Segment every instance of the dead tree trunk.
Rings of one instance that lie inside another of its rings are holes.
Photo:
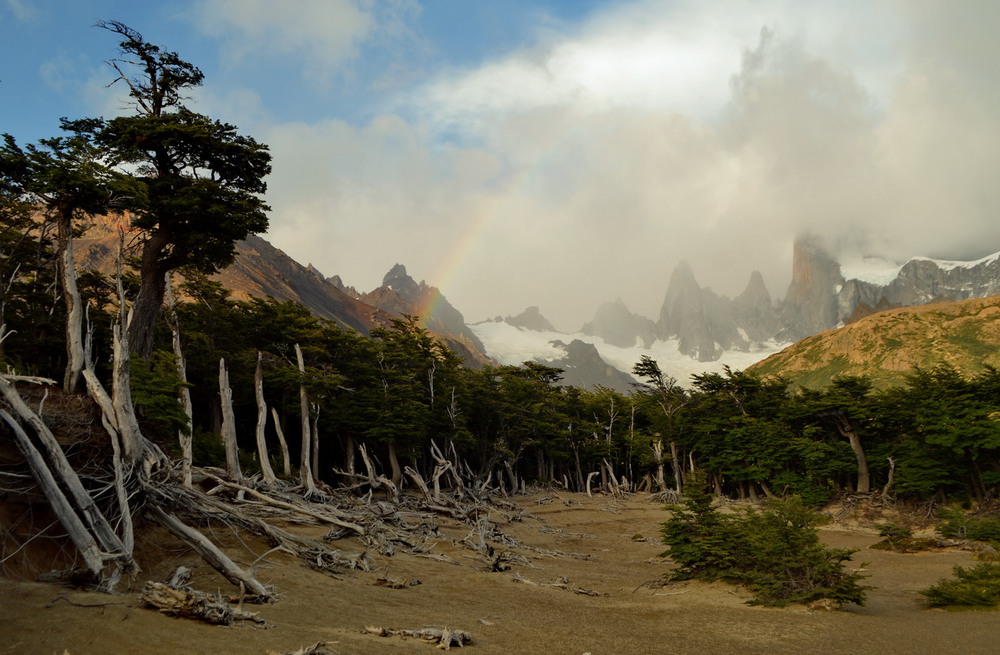
[[[262,363],[262,353],[258,351],[254,380],[255,384],[255,395],[257,408],[256,439],[257,450],[264,484],[272,485],[277,481],[269,460],[265,438],[265,431],[267,419],[267,407],[263,392]]]
[[[145,454],[145,440],[140,431],[131,396],[130,379],[130,361],[131,356],[126,328],[128,321],[122,275],[124,255],[124,233],[121,233],[116,261],[116,288],[119,305],[119,319],[113,328],[113,351],[114,361],[111,399],[124,457],[130,471],[136,467]]]
[[[178,431],[178,439],[181,450],[182,482],[185,487],[192,487],[191,470],[193,455],[192,439],[193,435],[193,408],[190,391],[187,384],[186,365],[181,342],[179,321],[171,285],[170,272],[166,280],[166,296],[169,320],[172,336],[172,345],[175,358],[175,363],[178,376],[182,383],[179,393],[182,406],[187,420],[186,429]]]
[[[295,344],[295,349],[298,367],[302,380],[300,384],[300,397],[301,429],[302,433],[300,459],[300,480],[305,490],[307,495],[315,495],[317,491],[312,472],[311,461],[311,438],[308,393],[305,384],[305,368],[303,355],[299,344]]]
[[[282,456],[283,468],[283,476],[287,479],[291,477],[291,469],[289,449],[284,434],[278,414],[275,408],[271,408],[272,417]]]
[[[889,500],[890,491],[895,481],[894,479],[895,475],[895,458],[891,456],[887,458],[889,466],[887,481],[881,493],[882,502],[887,503]]]
[[[682,492],[683,482],[682,464],[679,460],[678,450],[677,448],[676,441],[671,440],[669,444],[671,455],[673,474],[675,478],[675,491],[679,496]]]
[[[74,241],[72,235],[72,211],[67,215],[60,215],[57,225],[57,236],[61,252],[60,265],[60,275],[66,309],[66,331],[67,363],[63,383],[64,390],[68,393],[76,392],[84,365],[83,326],[83,310],[76,277],[74,257]]]
[[[219,367],[219,390],[222,413],[222,439],[226,455],[227,474],[230,479],[236,482],[242,482],[242,474],[239,461],[235,420],[232,402],[232,393],[229,382],[228,371],[226,367],[224,358],[220,358]]]
[[[320,482],[319,465],[319,424],[320,406],[317,402],[312,404],[311,429],[311,469],[314,481],[318,484]]]
[[[655,480],[660,492],[665,492],[667,489],[665,478],[664,453],[662,440],[656,439],[652,444],[652,448],[654,455],[654,460],[656,463],[656,469]]]
[[[150,510],[153,517],[176,536],[187,543],[218,571],[232,583],[263,599],[268,599],[272,596],[271,592],[252,575],[241,568],[200,532],[185,524],[175,517],[166,513],[154,505]]]
[[[94,579],[100,580],[104,567],[104,560],[95,539],[87,529],[66,497],[42,456],[18,422],[4,410],[0,409],[0,417],[7,423],[14,433],[17,445],[24,455],[35,478],[64,528],[83,559],[87,570]]]

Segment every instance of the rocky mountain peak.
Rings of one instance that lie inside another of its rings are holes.
[[[791,282],[782,306],[785,328],[780,335],[784,341],[795,341],[837,325],[839,318],[837,295],[841,290],[845,281],[841,273],[840,265],[822,246],[817,239],[810,237],[800,237],[794,244]]]
[[[383,279],[382,286],[391,289],[397,293],[408,302],[416,303],[420,301],[421,297],[426,289],[426,285],[417,283],[408,273],[404,265],[397,263],[386,273]]]
[[[632,313],[620,297],[613,302],[605,302],[598,309],[592,321],[584,325],[581,330],[584,334],[601,337],[608,344],[626,348],[636,346],[637,340],[642,342],[645,347],[649,347],[656,338],[656,325],[650,320]]]
[[[746,287],[742,293],[733,300],[733,318],[735,322],[744,332],[750,341],[758,343],[764,342],[774,338],[781,328],[781,322],[770,294],[759,271],[753,271]]]
[[[502,320],[509,324],[521,328],[533,331],[542,332],[548,331],[552,332],[556,330],[552,325],[541,313],[537,306],[529,306],[520,314],[513,317],[509,316]]]

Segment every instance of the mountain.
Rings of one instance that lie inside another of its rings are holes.
[[[782,375],[798,387],[823,388],[837,375],[863,375],[871,377],[877,387],[886,387],[901,383],[906,373],[917,367],[928,369],[940,364],[947,364],[966,376],[981,373],[985,365],[1000,367],[1000,295],[984,298],[902,307],[866,316],[853,323],[808,337],[752,366],[748,370],[764,375]]]
[[[535,362],[563,369],[562,385],[584,388],[592,388],[598,385],[606,387],[622,393],[627,393],[633,390],[636,382],[634,378],[604,361],[594,345],[575,338],[568,344],[555,339],[550,344],[564,353],[562,357],[550,360],[536,359]]]
[[[385,275],[381,286],[370,292],[356,295],[359,301],[397,316],[410,315],[420,317],[424,326],[431,332],[442,337],[445,343],[462,357],[468,364],[482,366],[493,363],[475,333],[469,329],[462,314],[448,302],[438,288],[428,285],[423,281],[418,283],[408,275],[405,266],[397,263]]]
[[[367,294],[359,294],[349,287],[345,287],[338,276],[327,278],[311,264],[304,266],[259,236],[250,236],[236,243],[236,255],[233,263],[211,277],[227,288],[235,299],[271,297],[281,301],[293,301],[304,305],[315,315],[366,334],[373,328],[390,326],[393,319],[408,314],[424,318],[425,327],[471,365],[481,366],[492,362],[474,333],[466,327],[464,318],[435,288],[413,281],[399,264],[386,275],[383,286]],[[119,240],[118,218],[97,216],[82,237],[75,241],[79,269],[95,269],[108,273],[113,271]]]
[[[989,296],[1000,293],[1000,253],[971,262],[940,261],[917,256],[900,266],[870,260],[843,266],[815,239],[803,236],[794,243],[791,281],[783,300],[773,300],[760,273],[754,270],[744,291],[732,300],[699,285],[689,264],[682,262],[673,270],[655,327],[655,340],[677,340],[678,353],[704,363],[729,360],[736,353],[763,352],[779,344],[788,344],[829,329],[856,321],[868,315],[896,307]],[[610,345],[626,347],[638,341],[650,347],[649,320],[630,313],[620,300],[600,305],[593,320],[582,327],[581,333],[600,337]]]
[[[608,344],[626,348],[633,346],[638,342],[646,347],[650,346],[657,336],[657,325],[649,319],[630,312],[624,302],[619,298],[615,302],[602,304],[596,313],[593,320],[582,327],[581,332],[587,335],[600,337]]]
[[[529,306],[520,314],[513,317],[509,316],[501,320],[508,324],[517,327],[538,332],[542,332],[546,331],[553,332],[556,330],[552,325],[540,312],[538,306]]]

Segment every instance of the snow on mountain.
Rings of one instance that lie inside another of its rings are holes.
[[[656,360],[665,374],[673,377],[683,386],[689,386],[692,375],[710,372],[722,372],[726,364],[734,370],[742,370],[780,350],[787,344],[768,343],[765,347],[751,352],[727,351],[718,361],[700,362],[679,352],[677,340],[656,340],[648,349],[641,346],[622,347],[608,344],[601,338],[580,333],[568,334],[552,331],[534,331],[521,329],[504,322],[487,322],[468,325],[484,345],[489,356],[504,365],[517,365],[527,361],[555,361],[565,356],[565,350],[553,344],[553,340],[563,342],[576,339],[594,345],[603,360],[612,366],[628,374],[644,354]]]
[[[847,280],[853,279],[885,287],[897,278],[903,266],[879,258],[869,257],[861,257],[856,259],[847,258],[840,262],[841,275]]]
[[[992,263],[1000,259],[1000,251],[977,260],[971,261],[960,261],[940,260],[923,257],[915,257],[911,260],[926,261],[934,262],[940,269],[947,271],[953,270],[957,268],[961,268],[970,269],[980,265]]]

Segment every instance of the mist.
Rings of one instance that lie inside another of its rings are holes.
[[[1000,82],[998,78],[1000,7],[990,2],[886,2],[880,3],[762,3],[632,2],[593,14],[582,25],[545,25],[532,45],[499,55],[472,68],[433,70],[392,96],[379,114],[359,126],[337,118],[307,123],[261,123],[255,129],[275,155],[268,199],[274,210],[268,238],[291,255],[364,291],[377,287],[393,263],[404,263],[413,277],[439,287],[469,321],[516,313],[533,304],[561,330],[578,330],[602,303],[621,297],[633,312],[656,318],[674,266],[687,259],[701,284],[731,297],[741,292],[753,270],[760,270],[773,297],[783,297],[790,278],[792,245],[797,235],[812,234],[838,256],[875,256],[897,262],[916,255],[972,260],[1000,249],[1000,187],[994,180],[1000,165]]]

